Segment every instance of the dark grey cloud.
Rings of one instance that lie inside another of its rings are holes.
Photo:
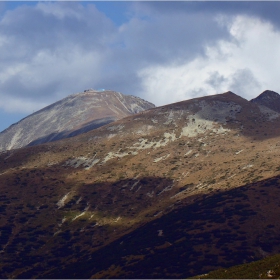
[[[77,81],[74,82],[72,78],[76,73],[76,77],[89,75],[90,71],[94,71],[94,66],[91,67],[87,64],[95,62],[93,56],[98,60],[99,54],[104,51],[110,41],[111,36],[116,32],[116,28],[110,19],[109,19],[97,10],[94,5],[90,4],[84,6],[78,3],[70,2],[62,2],[56,3],[42,2],[34,6],[23,5],[11,11],[5,13],[0,22],[0,78],[1,82],[0,89],[0,93],[12,96],[30,97],[32,96],[36,97],[43,96],[48,97],[56,94],[58,90],[62,90],[63,84],[67,83],[70,85],[65,87],[65,92],[70,89],[77,90]],[[82,77],[81,82],[91,79]],[[84,64],[84,68],[85,74],[81,73],[83,70],[82,64]],[[89,55],[93,61],[87,61]],[[88,69],[89,73],[85,73]]]
[[[190,15],[186,16],[182,14],[175,17],[171,17],[168,15],[160,15],[151,22],[143,22],[142,24],[137,20],[131,23],[123,36],[124,43],[126,43],[135,54],[144,58],[150,63],[152,61],[156,63],[168,63],[171,61],[176,61],[178,58],[182,60],[191,59],[196,55],[204,55],[204,46],[206,42],[211,43],[220,38],[227,38],[228,32],[222,27],[217,25],[217,22],[211,17],[207,17],[203,15]]]
[[[9,37],[12,44],[17,42],[25,52],[22,52],[22,55],[31,55],[29,49],[37,50],[43,48],[51,51],[55,51],[58,45],[66,45],[71,46],[77,44],[86,50],[93,49],[102,49],[103,45],[108,37],[107,35],[116,31],[113,23],[96,9],[93,5],[89,4],[85,7],[78,3],[72,2],[60,2],[56,3],[42,2],[35,7],[24,5],[19,7],[15,10],[6,13],[0,24],[0,35]]]
[[[115,80],[119,80],[114,84],[116,89],[128,93],[132,93],[136,94],[141,91],[141,80],[138,75],[138,71],[146,67],[161,65],[162,66],[171,64],[174,65],[180,65],[192,60],[196,56],[205,56],[205,44],[215,44],[218,39],[229,39],[228,30],[223,26],[218,25],[216,19],[209,15],[205,16],[202,14],[188,15],[180,14],[173,16],[166,14],[149,15],[143,18],[141,14],[134,17],[120,28],[114,42],[114,47],[110,49],[107,54],[107,62],[112,60],[113,64],[107,63],[102,66],[104,77],[107,77],[111,75],[110,81]]]
[[[247,89],[250,88],[251,90],[251,95],[249,91],[246,95],[248,99],[254,98],[255,97],[254,93],[256,88],[258,89],[260,86],[260,84],[250,69],[241,69],[237,71],[232,75],[232,79],[230,84],[230,88],[232,92],[238,93],[244,96],[244,93],[249,90]]]
[[[212,15],[221,13],[229,16],[238,14],[242,14],[246,15],[255,16],[271,22],[279,28],[280,28],[280,20],[279,16],[280,6],[280,1],[165,1],[161,2],[153,1],[143,1],[135,4],[139,10],[145,13],[153,14],[157,13],[162,14],[162,13],[169,14],[173,13],[174,14],[182,13],[183,14],[192,14],[197,13],[210,14]]]
[[[228,78],[225,78],[223,75],[216,71],[215,71],[211,73],[209,77],[206,81],[206,83],[210,85],[212,87],[218,92],[220,91],[223,86],[224,83],[228,82]]]
[[[127,22],[120,27],[117,26],[91,3],[83,5],[77,2],[41,2],[34,6],[23,5],[5,14],[0,22],[0,36],[4,41],[0,54],[1,68],[6,77],[2,79],[0,88],[1,92],[14,96],[44,98],[50,100],[51,96],[59,96],[86,88],[95,86],[109,88],[135,95],[141,91],[141,80],[138,75],[138,71],[145,67],[153,65],[162,65],[186,63],[198,55],[204,55],[204,45],[213,43],[220,38],[227,38],[228,32],[225,27],[219,26],[211,15],[180,13],[172,16],[166,13],[144,16],[135,13]]]

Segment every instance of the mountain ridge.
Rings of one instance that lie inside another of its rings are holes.
[[[129,95],[124,95],[120,93],[112,91],[105,91],[101,92],[93,90],[87,90],[82,93],[72,94],[65,98],[47,106],[36,112],[24,118],[11,126],[0,133],[0,150],[19,148],[23,146],[30,145],[40,144],[45,142],[52,141],[76,135],[98,127],[129,115],[154,107],[154,105],[140,98]]]
[[[186,278],[220,268],[260,259],[280,252],[280,207],[279,202],[280,170],[279,166],[280,146],[280,117],[275,111],[273,116],[262,112],[258,105],[230,92],[188,100],[154,108],[131,115],[78,136],[44,144],[0,153],[0,187],[3,204],[0,208],[4,218],[0,220],[1,240],[0,271],[4,278]]]
[[[249,101],[256,104],[265,112],[265,110],[263,109],[267,108],[274,111],[278,113],[280,113],[280,95],[276,92],[269,90],[265,90],[265,91],[255,98]]]

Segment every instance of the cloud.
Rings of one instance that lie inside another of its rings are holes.
[[[167,65],[186,61],[190,61],[193,57],[204,53],[203,44],[212,42],[227,35],[223,26],[219,26],[211,16],[206,17],[201,14],[194,14],[186,17],[183,13],[179,15],[171,15],[158,13],[153,16],[138,14],[135,8],[128,21],[120,26],[116,26],[105,14],[98,11],[91,3],[83,5],[77,2],[40,2],[36,5],[30,6],[24,4],[12,10],[6,12],[2,17],[0,23],[0,93],[2,100],[26,100],[27,104],[23,110],[30,110],[33,101],[33,109],[38,110],[43,103],[50,103],[71,93],[81,91],[86,88],[95,87],[107,88],[120,91],[127,94],[142,95],[143,87],[142,78],[137,74],[140,70],[149,66]],[[8,111],[13,109],[9,102],[3,102],[0,106]],[[15,111],[19,110],[18,106],[14,106]]]
[[[142,14],[148,14],[150,15],[159,13],[160,14],[189,14],[202,13],[205,15],[211,15],[215,17],[216,15],[221,14],[231,17],[232,16],[243,15],[251,17],[257,17],[263,20],[271,22],[273,25],[279,29],[280,25],[279,11],[280,5],[280,1],[213,1],[164,1],[160,2],[154,1],[144,1],[134,2],[134,6],[137,13]]]
[[[280,92],[280,86],[278,82],[277,75],[280,62],[280,51],[278,47],[280,43],[280,33],[274,29],[272,24],[259,19],[255,17],[243,16],[238,16],[230,18],[225,18],[221,17],[216,20],[221,24],[227,26],[230,36],[227,40],[223,39],[219,40],[213,45],[204,45],[205,49],[205,56],[198,55],[191,61],[186,61],[174,66],[165,66],[147,67],[139,71],[139,75],[142,79],[144,88],[143,95],[152,97],[152,101],[163,104],[205,95],[217,94],[230,90],[248,99],[254,98],[265,89],[272,89]]]
[[[160,105],[208,94],[214,94],[230,90],[247,98],[253,98],[266,88],[280,91],[277,81],[277,75],[280,55],[278,48],[280,41],[276,15],[271,21],[267,19],[268,13],[279,4],[252,4],[235,2],[230,4],[210,2],[135,2],[127,4],[126,22],[117,25],[105,14],[97,9],[92,3],[66,2],[39,2],[31,6],[23,3],[11,10],[2,11],[0,21],[0,108],[10,112],[31,112],[71,94],[89,88],[105,88],[139,96]]]
[[[2,99],[8,101],[2,103],[1,107],[9,111],[13,110],[13,104],[7,100],[14,100],[14,111],[30,111],[32,107],[36,110],[42,105],[63,97],[68,94],[82,90],[85,86],[89,87],[100,79],[99,70],[106,55],[106,47],[111,37],[116,30],[112,22],[105,15],[100,13],[94,6],[89,4],[85,7],[78,3],[58,3],[40,2],[34,7],[24,5],[5,13],[0,22],[0,95]],[[17,105],[17,100],[26,100],[27,105],[20,109]]]

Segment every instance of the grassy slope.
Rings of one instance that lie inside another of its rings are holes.
[[[201,274],[215,269],[260,259],[266,254],[277,254],[280,250],[280,244],[279,169],[279,121],[267,122],[261,115],[257,122],[258,111],[252,116],[251,108],[244,104],[242,111],[225,125],[230,131],[226,133],[218,134],[207,131],[194,137],[180,136],[189,114],[198,110],[191,101],[160,108],[122,120],[108,126],[78,137],[40,146],[12,151],[0,155],[0,184],[2,204],[0,210],[3,214],[0,220],[1,234],[0,277],[5,278],[30,278],[35,277],[52,278],[86,278],[90,277],[145,278],[180,278]],[[99,158],[100,162],[87,170],[84,164],[76,168],[66,163],[73,160],[77,162],[83,157],[94,159]],[[69,192],[64,207],[58,208],[57,202]],[[126,156],[115,157],[103,162],[109,153]],[[208,101],[224,98],[227,103],[228,96],[208,97]],[[143,147],[136,155],[132,153],[141,141]],[[167,143],[156,148],[157,143]],[[167,133],[177,136],[174,140]],[[159,230],[163,230],[163,235],[159,236]],[[154,162],[161,157],[165,159]]]
[[[276,254],[278,255],[271,256],[255,262],[235,266],[225,269],[221,269],[210,272],[209,273],[193,277],[193,279],[279,279],[280,275],[280,254]]]

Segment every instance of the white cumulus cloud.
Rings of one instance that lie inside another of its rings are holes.
[[[250,99],[255,97],[266,89],[270,89],[280,92],[280,87],[278,75],[280,60],[280,32],[274,28],[272,24],[255,17],[244,16],[224,17],[221,16],[217,18],[218,25],[224,25],[228,30],[230,37],[226,39],[219,39],[213,44],[205,44],[205,55],[197,55],[190,61],[184,61],[162,65],[149,66],[139,70],[138,74],[142,81],[143,85],[143,96],[160,105],[196,97],[221,93],[230,90],[245,98]]]

